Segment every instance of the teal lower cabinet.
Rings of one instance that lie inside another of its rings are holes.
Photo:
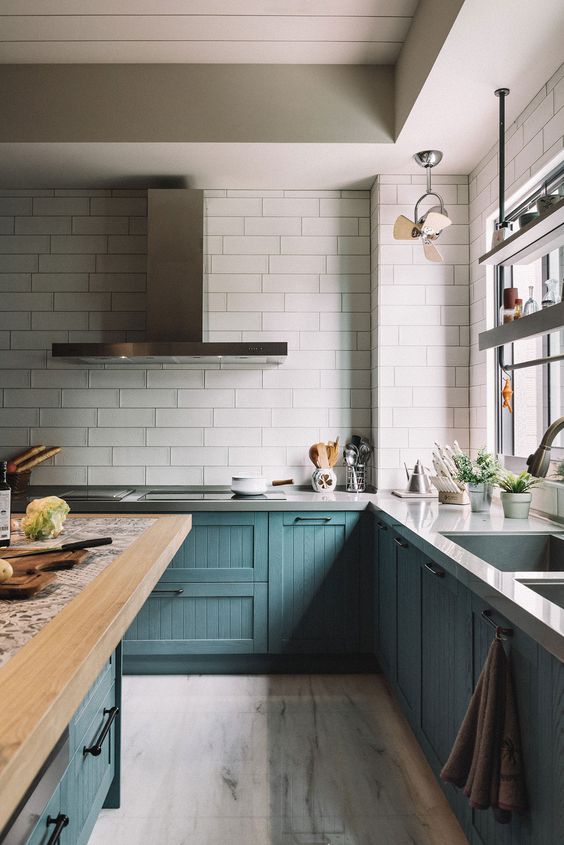
[[[206,583],[161,581],[152,593],[129,629],[124,640],[124,651],[127,656],[143,656],[207,654],[241,654],[264,653],[267,648],[266,620],[267,616],[267,584],[244,581],[240,583]]]
[[[365,658],[373,665],[372,598],[374,577],[370,551],[372,540],[369,518],[361,519],[358,512],[316,512],[194,513],[192,530],[124,637],[125,671],[135,673],[259,671],[305,671],[322,665],[306,661],[309,655],[328,658],[350,655],[358,656],[357,669]],[[282,656],[295,655],[295,664],[283,663]]]
[[[26,808],[16,823],[27,825],[27,812],[34,814],[49,782],[56,784],[33,829],[25,841],[27,845],[87,845],[100,810],[105,806],[119,807],[121,670],[121,646],[108,662],[76,711],[67,730],[57,745],[49,767],[27,801]],[[23,841],[19,834],[16,841]]]
[[[437,778],[450,752],[494,635],[491,623],[513,630],[504,645],[511,661],[522,736],[522,750],[530,809],[522,817],[515,813],[509,826],[495,823],[492,811],[472,811],[461,791],[439,782],[471,845],[564,845],[564,665],[475,594],[446,569],[439,553],[430,557],[427,549],[418,547],[417,535],[377,513],[374,518],[376,550],[375,610],[377,617],[375,650],[382,668]],[[390,619],[390,604],[393,609],[393,624]]]
[[[280,512],[270,514],[269,550],[269,652],[273,654],[295,653],[302,654],[318,654],[359,653],[361,640],[361,534],[359,514],[352,512],[321,512],[307,513]]]

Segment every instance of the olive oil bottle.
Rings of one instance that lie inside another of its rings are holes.
[[[7,463],[1,460],[0,465],[0,547],[10,546],[10,529],[11,507],[11,489],[7,482]]]

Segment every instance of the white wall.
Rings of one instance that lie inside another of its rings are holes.
[[[210,340],[285,339],[289,344],[288,361],[278,369],[184,366],[90,366],[49,356],[51,342],[135,339],[143,335],[146,256],[146,194],[140,191],[48,191],[0,193],[0,287],[3,307],[0,316],[0,453],[5,457],[34,442],[64,446],[53,465],[34,470],[33,483],[151,484],[227,482],[235,471],[263,471],[269,479],[293,476],[297,482],[308,481],[312,468],[307,459],[308,446],[319,439],[345,438],[353,431],[370,434],[370,197],[367,191],[206,191],[205,237],[208,335]]]
[[[378,437],[378,487],[405,486],[404,460],[411,467],[418,457],[429,465],[434,441],[451,443],[456,438],[462,447],[468,446],[468,321],[468,177],[444,175],[436,172],[432,184],[443,197],[453,225],[442,232],[438,246],[444,257],[444,264],[432,264],[425,260],[421,244],[400,243],[392,238],[393,223],[400,213],[412,218],[415,202],[425,189],[425,174],[410,176],[379,176],[372,192],[372,219],[373,241],[372,266],[372,312],[376,318],[372,341],[372,354],[377,366],[377,384],[374,389],[373,410]]]

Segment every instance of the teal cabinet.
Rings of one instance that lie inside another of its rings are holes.
[[[376,604],[377,609],[376,638],[376,651],[382,670],[390,680],[395,680],[397,663],[397,593],[396,548],[392,526],[379,519],[376,522],[377,536],[376,541],[377,547]]]
[[[89,839],[100,810],[105,804],[108,794],[113,792],[112,806],[119,806],[119,783],[115,782],[119,774],[120,734],[119,712],[121,701],[121,651],[118,647],[86,695],[69,724],[68,735],[69,762],[59,783],[49,799],[25,845],[48,845],[55,841],[60,845],[86,845]],[[54,840],[58,830],[60,826],[59,837]]]
[[[361,632],[361,551],[359,514],[351,512],[315,512],[308,513],[283,512],[270,514],[269,547],[269,651],[273,654],[291,653],[316,654],[356,653],[360,650]]]
[[[189,656],[267,653],[267,642],[268,513],[237,512],[233,513],[194,513],[192,529],[123,639],[125,658],[133,658],[137,669],[143,668],[139,661],[144,657],[179,659]]]
[[[61,810],[61,794],[60,787],[58,786],[47,804],[27,842],[27,845],[48,845],[49,841],[54,836],[57,825],[61,826],[65,823],[64,814]],[[63,845],[70,842],[67,837],[65,828],[63,826],[59,843]]]
[[[429,558],[428,549],[418,547],[416,535],[377,513],[375,518],[376,568],[375,609],[377,613],[376,650],[380,664],[437,778],[450,752],[487,655],[494,633],[491,622],[513,630],[504,645],[511,662],[522,735],[522,750],[530,809],[522,817],[515,814],[508,826],[496,823],[492,812],[472,810],[461,790],[439,782],[471,845],[564,845],[564,665],[449,573],[441,563],[440,554]]]
[[[161,583],[186,582],[220,583],[266,581],[268,577],[268,513],[196,513],[192,515],[192,530],[175,556],[161,579]]]
[[[394,540],[396,561],[397,591],[397,637],[396,660],[396,689],[405,713],[412,727],[419,724],[421,700],[421,604],[420,553],[411,543],[395,533]]]
[[[124,654],[129,655],[171,655],[210,654],[265,653],[267,649],[267,584],[245,581],[241,583],[216,583],[174,582],[161,580],[139,613],[126,634],[124,641]]]

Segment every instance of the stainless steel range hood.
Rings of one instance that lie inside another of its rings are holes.
[[[148,196],[147,328],[145,341],[110,343],[53,343],[52,348],[53,357],[73,357],[95,363],[189,363],[197,359],[200,363],[217,362],[223,359],[260,364],[279,363],[287,354],[287,342],[205,342],[203,338],[203,191],[192,189],[149,189]]]

